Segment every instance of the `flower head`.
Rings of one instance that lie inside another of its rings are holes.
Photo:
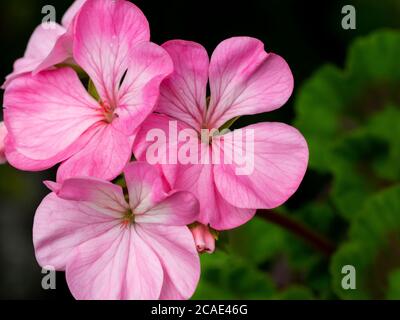
[[[9,134],[6,144],[6,153],[9,162],[18,169],[27,170],[43,170],[61,162],[57,175],[57,180],[61,181],[74,176],[90,176],[110,180],[119,175],[130,159],[136,130],[148,115],[152,112],[159,93],[160,81],[172,72],[172,62],[165,50],[149,41],[149,25],[143,13],[132,3],[122,0],[86,0],[74,21],[73,58],[89,76],[99,96],[97,100],[86,91],[73,68],[65,67],[43,71],[35,75],[28,74],[22,75],[15,79],[7,86],[4,97],[5,121]]]
[[[149,146],[147,135],[154,127],[162,130],[169,137],[168,129],[170,121],[178,121],[178,130],[191,129],[198,133],[190,136],[186,146],[195,145],[191,150],[199,150],[195,158],[209,159],[218,154],[219,163],[212,162],[196,164],[179,162],[163,164],[162,168],[170,185],[176,188],[189,191],[196,195],[200,202],[200,222],[218,230],[234,228],[248,221],[254,215],[256,208],[274,208],[285,202],[297,189],[305,173],[308,160],[308,150],[306,142],[300,133],[294,128],[282,123],[258,123],[242,129],[221,135],[212,135],[212,139],[202,139],[201,130],[205,128],[211,130],[220,129],[229,121],[239,116],[271,111],[280,107],[287,101],[293,91],[293,77],[289,67],[283,58],[275,54],[265,52],[263,43],[257,39],[246,37],[236,37],[224,41],[215,49],[210,61],[205,49],[197,43],[179,40],[169,41],[162,46],[170,55],[174,64],[174,72],[163,82],[160,92],[160,99],[156,111],[160,114],[155,114],[147,119],[134,147],[135,156],[144,160]],[[238,169],[241,165],[236,156],[244,153],[245,141],[250,141],[254,151],[252,157],[252,169],[247,174],[237,175]],[[211,95],[208,100],[206,96],[208,83]]]
[[[199,277],[199,259],[191,233],[186,225],[193,223],[197,218],[198,202],[189,192],[167,190],[162,176],[156,168],[145,163],[135,162],[128,165],[124,172],[129,200],[125,200],[123,189],[119,186],[106,181],[90,178],[75,178],[66,180],[61,184],[47,183],[54,191],[43,200],[36,212],[33,230],[33,238],[37,260],[41,266],[51,265],[57,270],[65,270],[69,288],[76,299],[187,299],[194,293]]]

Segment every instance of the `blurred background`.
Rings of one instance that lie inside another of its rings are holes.
[[[285,106],[271,113],[239,118],[236,127],[263,121],[278,121],[293,124],[305,135],[310,147],[310,167],[298,191],[285,205],[273,212],[284,217],[285,225],[279,225],[268,215],[260,215],[243,227],[220,234],[217,252],[212,255],[202,255],[202,278],[194,298],[209,299],[400,299],[400,293],[400,0],[305,1],[287,0],[247,0],[237,4],[231,1],[166,1],[144,0],[135,2],[144,12],[150,22],[153,41],[160,44],[167,40],[179,38],[199,42],[211,53],[217,44],[228,37],[242,35],[257,37],[264,42],[267,50],[285,57],[293,72],[295,80],[295,93]],[[0,170],[0,299],[72,299],[65,282],[64,273],[57,273],[57,290],[43,290],[41,286],[42,272],[35,260],[31,232],[34,213],[42,198],[48,193],[41,181],[55,178],[55,170],[38,173],[19,172],[8,165],[1,165]],[[1,80],[12,71],[13,62],[23,54],[30,35],[43,18],[41,10],[44,5],[55,5],[58,22],[72,1],[13,0],[0,2]],[[356,10],[356,30],[342,29],[342,6],[352,4]],[[353,265],[357,273],[355,290],[344,290],[341,285],[344,265]],[[319,246],[304,240],[304,234],[311,234],[324,245]],[[303,236],[293,235],[293,229],[299,231]]]

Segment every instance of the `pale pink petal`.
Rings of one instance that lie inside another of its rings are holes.
[[[117,177],[123,170],[125,166],[129,161],[131,156],[132,151],[133,137],[129,137],[117,130],[110,124],[100,122],[89,129],[86,133],[91,135],[90,141],[78,152],[61,164],[57,173],[57,181],[61,182],[69,178],[76,177],[93,177],[107,180],[111,180]]]
[[[64,270],[66,265],[70,258],[70,254],[74,248],[90,239],[93,239],[105,233],[114,227],[120,222],[115,218],[100,211],[95,208],[88,203],[75,201],[69,201],[59,198],[56,194],[52,193],[46,196],[36,211],[33,228],[33,241],[35,249],[36,259],[41,266],[51,265],[57,270]]]
[[[197,221],[199,210],[199,204],[196,198],[191,193],[183,191],[175,191],[170,193],[167,197],[157,204],[141,214],[139,212],[135,217],[135,222],[143,224],[160,224],[174,226],[185,226]]]
[[[120,128],[129,135],[140,125],[153,110],[160,93],[160,84],[163,79],[171,73],[173,69],[172,62],[166,51],[156,44],[149,42],[144,42],[137,45],[129,51],[129,60],[128,69],[120,88],[119,92],[118,105],[115,112],[118,116],[115,120],[115,126]]]
[[[201,129],[205,115],[206,109],[206,93],[207,88],[209,59],[206,50],[199,44],[193,42],[180,40],[174,40],[164,43],[163,47],[170,55],[174,64],[174,72],[162,83],[160,99],[156,111],[170,116],[176,119],[184,122],[195,129]]]
[[[176,165],[174,175],[171,174],[171,170],[167,167],[167,171],[166,175],[171,186],[175,189],[189,191],[199,200],[200,206],[200,212],[197,221],[204,224],[208,224],[215,229],[222,230],[231,229],[243,224],[253,217],[255,210],[237,208],[226,202],[217,189],[214,182],[213,164],[200,164],[189,165]],[[203,153],[209,153],[205,148]],[[162,169],[166,170],[164,165]]]
[[[153,130],[157,130],[166,137],[165,159],[167,164],[161,164],[157,166],[161,168],[170,188],[178,190],[190,191],[200,201],[200,213],[197,220],[205,224],[210,224],[214,228],[220,230],[230,229],[238,226],[246,222],[253,217],[255,210],[251,209],[241,209],[233,206],[226,202],[219,193],[214,183],[213,170],[213,164],[202,164],[200,153],[193,157],[201,164],[189,164],[185,165],[179,164],[177,159],[170,159],[170,155],[182,149],[182,143],[178,143],[171,141],[173,135],[178,133],[187,128],[182,122],[177,122],[167,116],[154,114],[149,117],[143,124],[136,138],[134,146],[134,153],[136,158],[143,161],[153,160],[152,152],[147,153],[155,142],[151,139],[147,139],[149,134]],[[210,150],[205,146],[201,150],[201,144],[197,138],[185,144],[194,150],[202,151],[204,159],[208,158]],[[169,126],[172,120],[176,125],[176,133],[170,134],[170,130]],[[162,149],[160,144],[158,149]]]
[[[60,186],[55,186],[52,184],[47,183],[56,193],[58,197],[67,200],[79,201],[84,202],[89,202],[89,205],[106,215],[107,215],[117,218],[121,218],[121,213],[127,212],[129,210],[129,206],[125,200],[122,188],[119,186],[106,181],[89,177],[87,178],[73,178],[65,180]]]
[[[136,214],[145,212],[166,198],[168,190],[165,187],[162,177],[162,173],[158,168],[154,167],[147,163],[139,161],[136,161],[128,164],[124,170],[124,174],[127,187],[129,194],[129,201],[130,207]]]
[[[163,282],[163,270],[159,259],[149,246],[136,232],[137,227],[129,227],[115,228],[77,247],[67,265],[66,274],[67,282],[71,292],[76,299],[87,300],[118,300],[155,299],[159,298]]]
[[[120,82],[127,68],[130,61],[130,52],[138,42],[149,40],[149,28],[147,20],[141,11],[133,4],[128,1],[120,0],[109,1],[107,0],[89,0],[84,3],[76,20],[76,32],[73,45],[73,55],[76,62],[87,72],[94,83],[101,98],[111,105],[111,107],[116,107],[118,102],[118,90]]]
[[[44,23],[38,26],[33,33],[28,43],[27,48],[25,52],[24,57],[17,60],[14,65],[14,69],[12,73],[6,77],[6,81],[3,85],[3,88],[6,88],[10,82],[18,76],[22,74],[34,71],[43,61],[49,54],[52,50],[58,38],[66,32],[65,28],[57,24],[52,25]]]
[[[5,121],[15,149],[25,157],[35,160],[47,160],[54,157],[55,163],[61,161],[78,149],[70,148],[90,126],[103,118],[102,114],[96,101],[88,95],[75,72],[68,67],[55,70],[43,72],[35,76],[25,75],[17,78],[8,86],[4,95],[4,113]]]
[[[5,142],[7,134],[7,129],[2,121],[1,123],[0,121],[0,164],[4,164],[7,160],[6,161],[5,150]]]
[[[221,149],[221,154],[227,159],[214,167],[215,180],[217,188],[224,199],[233,205],[242,208],[274,208],[285,202],[297,189],[306,171],[308,160],[308,148],[305,139],[295,128],[281,123],[261,123],[242,128],[242,136],[237,136],[237,130],[220,137],[220,141],[216,140],[214,146]],[[254,141],[254,152],[250,152],[252,148],[248,142]],[[246,148],[248,157],[236,157],[241,154],[246,155]]]
[[[49,53],[33,71],[34,75],[42,71],[50,68],[58,64],[72,60],[72,48],[73,38],[72,27],[69,27],[67,31],[58,38],[52,49]]]
[[[200,271],[200,264],[199,259],[191,233],[187,227],[182,227],[148,226],[139,225],[136,229],[140,236],[154,251],[158,257],[162,265],[164,272],[164,282],[159,299],[189,299],[193,294],[199,281]]]
[[[277,55],[265,52],[263,43],[257,39],[246,37],[235,37],[223,41],[215,50],[211,58],[209,75],[210,79],[211,99],[207,122],[210,127],[218,128],[231,119],[237,116],[255,114],[270,111],[281,107],[289,98],[293,89],[293,77],[290,69],[284,59]]]
[[[90,138],[91,131],[89,130],[84,133],[77,141],[62,152],[54,156],[44,160],[35,160],[27,157],[23,155],[16,149],[13,141],[11,136],[7,135],[6,139],[5,152],[7,160],[12,166],[20,170],[29,171],[41,171],[53,167],[57,163],[69,157],[70,155],[84,147]]]
[[[68,28],[79,11],[83,5],[86,1],[87,0],[75,0],[71,6],[67,10],[62,18],[62,25],[66,28]]]

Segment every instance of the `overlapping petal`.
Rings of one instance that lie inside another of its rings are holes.
[[[197,253],[192,235],[187,227],[171,227],[142,225],[137,228],[138,235],[153,249],[161,263],[164,273],[164,280],[159,299],[168,300],[189,299],[193,294],[199,280],[200,274],[200,264],[199,257]]]
[[[5,121],[9,133],[12,137],[13,148],[25,157],[35,160],[52,160],[54,164],[65,159],[81,147],[77,141],[88,128],[101,119],[102,115],[96,102],[87,93],[73,70],[68,67],[55,70],[43,72],[35,76],[25,75],[17,78],[8,86],[4,98],[4,111]]]
[[[163,269],[157,256],[147,243],[141,238],[134,228],[123,229],[117,227],[77,247],[67,267],[66,276],[68,285],[74,297],[81,300],[133,300],[142,299],[153,300],[159,298],[163,282]]]
[[[33,229],[33,240],[35,249],[36,259],[41,266],[51,265],[58,270],[64,270],[72,252],[76,247],[85,242],[106,233],[117,225],[118,221],[113,217],[98,210],[89,203],[64,200],[59,197],[54,193],[50,193],[41,203],[36,212]]]
[[[157,107],[157,111],[184,122],[196,130],[200,130],[202,126],[206,111],[206,100],[209,60],[207,52],[202,46],[196,43],[182,40],[171,40],[161,46],[168,52],[172,59],[174,66],[174,72],[162,84],[160,100]]]
[[[308,160],[308,148],[305,139],[295,128],[282,123],[260,123],[243,128],[241,136],[235,135],[235,131],[220,137],[220,141],[216,140],[215,146],[221,148],[221,155],[226,159],[214,167],[215,183],[221,195],[231,204],[240,208],[274,208],[285,202],[297,189],[306,171]],[[247,153],[247,159],[241,157]],[[250,148],[248,142],[254,145]],[[250,154],[251,149],[255,150]]]
[[[255,114],[274,110],[282,106],[289,98],[293,89],[293,77],[290,69],[284,59],[275,54],[265,52],[263,43],[257,39],[246,37],[234,37],[221,42],[217,47],[212,55],[210,64],[209,75],[211,98],[207,121],[210,127],[217,128],[229,120],[237,116]]]
[[[101,99],[115,107],[118,105],[118,90],[122,79],[127,69],[130,62],[130,52],[140,41],[148,41],[150,36],[148,23],[142,12],[133,4],[128,1],[120,0],[109,1],[101,0],[88,0],[83,5],[76,21],[76,32],[73,45],[73,55],[78,64],[87,72],[93,81]]]

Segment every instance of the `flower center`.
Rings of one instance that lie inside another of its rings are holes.
[[[115,108],[111,106],[106,102],[104,101],[100,101],[99,103],[102,109],[103,113],[104,116],[107,123],[111,123],[118,115],[115,112]]]
[[[130,226],[134,224],[135,223],[135,219],[134,214],[132,211],[133,210],[128,209],[122,217],[121,220],[121,227],[125,228]]]

